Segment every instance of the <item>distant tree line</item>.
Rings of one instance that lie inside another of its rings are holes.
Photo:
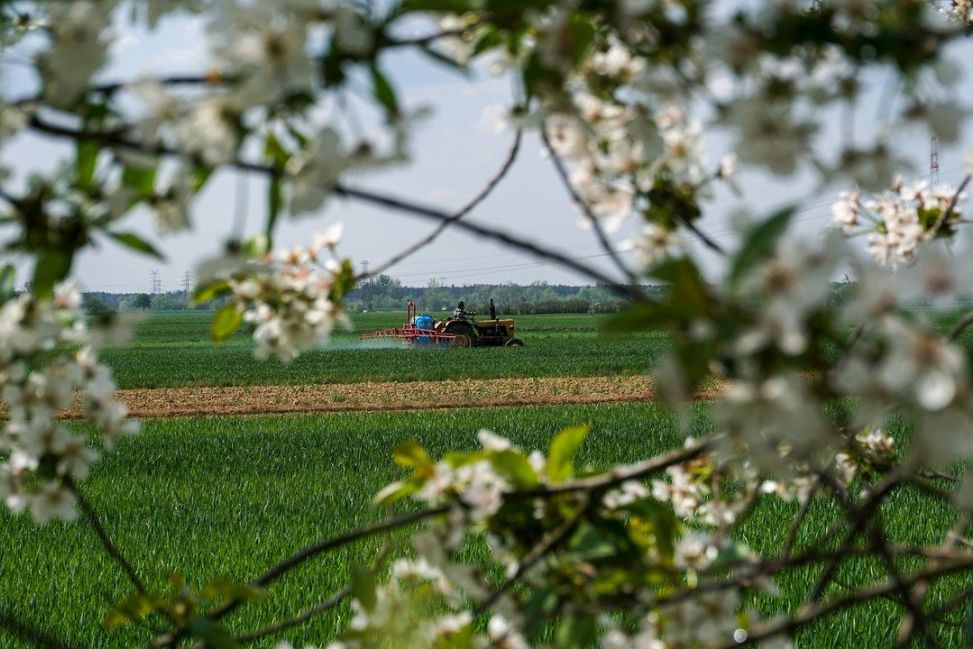
[[[452,310],[460,300],[465,301],[467,309],[486,314],[489,310],[489,301],[493,299],[499,313],[514,315],[540,313],[605,313],[618,311],[623,303],[602,286],[576,286],[535,282],[528,285],[502,284],[447,285],[432,279],[425,287],[405,286],[398,280],[386,275],[380,275],[361,283],[344,301],[350,311],[377,311],[404,310],[407,300],[415,300],[420,311],[437,312]],[[650,295],[656,288],[650,286],[645,288]]]
[[[90,315],[100,315],[111,312],[152,311],[212,310],[217,306],[211,303],[196,305],[190,301],[190,295],[183,291],[172,291],[154,294],[144,293],[114,293],[98,291],[92,291],[83,293],[83,305],[86,312]]]
[[[404,310],[407,300],[415,300],[419,310],[431,313],[451,311],[461,299],[465,302],[467,309],[486,315],[489,311],[489,303],[492,298],[500,314],[515,315],[553,313],[610,313],[618,311],[624,304],[602,286],[577,286],[536,282],[527,285],[503,284],[447,285],[432,279],[425,287],[405,286],[398,280],[387,275],[380,275],[360,283],[345,301],[345,305],[351,312]],[[161,311],[212,310],[219,307],[223,302],[194,305],[185,291],[173,291],[155,294],[141,293],[114,293],[93,291],[84,294],[85,311],[94,316],[115,311]],[[854,284],[846,281],[832,283],[831,303],[841,305]],[[642,286],[647,296],[657,295],[663,290],[658,285]]]

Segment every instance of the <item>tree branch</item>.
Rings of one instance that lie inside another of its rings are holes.
[[[4,629],[11,635],[32,646],[42,649],[74,649],[74,645],[57,638],[38,628],[34,624],[21,619],[8,610],[0,610],[0,628]]]
[[[972,311],[953,327],[948,336],[948,340],[952,342],[957,340],[960,335],[971,325],[973,325],[973,311]]]
[[[488,226],[461,220],[452,220],[455,227],[489,240],[498,242],[540,258],[555,262],[601,284],[620,297],[638,300],[644,299],[639,289],[624,285],[593,267],[582,263],[569,256]],[[55,136],[98,142],[104,145],[161,156],[188,157],[196,162],[200,161],[177,150],[161,144],[147,145],[126,139],[120,132],[104,132],[67,128],[44,121],[35,115],[29,123],[34,130]],[[440,209],[427,206],[369,190],[356,188],[338,183],[334,188],[335,194],[424,218],[441,222],[450,220],[453,215]],[[237,160],[227,164],[239,170],[275,177],[283,176],[283,169],[263,164]]]
[[[379,275],[431,243],[453,223],[467,215],[488,197],[508,173],[516,159],[520,149],[522,138],[522,129],[517,129],[513,143],[507,157],[500,169],[477,195],[458,211],[442,222],[429,234],[394,256],[370,272],[358,274],[356,280],[360,282],[372,277]]]
[[[520,561],[516,571],[495,591],[488,597],[477,605],[474,614],[478,615],[488,610],[495,603],[516,583],[521,579],[545,556],[564,540],[576,526],[586,511],[590,500],[579,504],[577,511],[560,525],[546,536]]]
[[[541,137],[559,177],[572,200],[592,227],[600,246],[633,287],[637,287],[639,282],[637,276],[623,261],[607,236],[599,219],[575,189],[571,182],[569,175],[563,161],[559,156],[552,145],[548,136],[546,123],[542,123],[540,129]]]
[[[314,617],[328,611],[340,604],[351,592],[350,588],[346,587],[322,602],[308,608],[294,616],[253,631],[237,636],[236,641],[241,644],[252,642],[304,623]]]
[[[639,289],[618,283],[615,279],[590,266],[586,265],[567,255],[487,226],[463,220],[453,221],[455,227],[485,239],[491,240],[528,253],[536,257],[553,261],[584,276],[602,285],[617,295],[627,299],[640,300],[644,297]],[[450,219],[452,215],[442,210],[371,191],[340,184],[335,187],[334,193],[365,202],[428,219],[442,222]]]
[[[698,456],[707,450],[722,435],[716,435],[704,440],[697,440],[681,448],[638,463],[617,468],[611,472],[558,484],[539,487],[535,489],[523,490],[504,494],[504,499],[515,499],[545,497],[562,494],[585,491],[596,493],[606,490],[630,480],[636,480],[658,472],[668,467],[685,462]]]
[[[65,479],[65,485],[75,495],[80,510],[95,532],[107,554],[112,558],[125,574],[139,593],[146,594],[147,590],[131,563],[124,556],[111,539],[107,531],[101,522],[94,509],[80,491],[72,479]]]
[[[802,502],[796,515],[788,531],[781,556],[786,556],[790,554],[796,542],[802,524],[809,510],[813,500],[820,488],[821,484],[820,480],[815,480],[807,496],[806,500]]]
[[[308,545],[280,562],[252,581],[253,586],[264,588],[298,566],[319,555],[371,536],[410,525],[417,522],[446,513],[453,507],[453,502],[392,518],[382,522],[361,528],[324,540]],[[209,615],[210,619],[218,620],[238,608],[243,601],[234,599],[216,609]]]
[[[954,211],[958,202],[960,196],[970,182],[971,180],[971,175],[966,175],[954,194],[947,208],[939,218],[931,232],[934,237],[938,235],[940,230],[946,223]]]
[[[850,607],[867,600],[892,594],[901,587],[897,580],[888,580],[829,602],[817,604],[812,603],[804,606],[792,616],[785,616],[754,628],[743,642],[739,642],[734,639],[711,647],[711,649],[735,649],[742,646],[753,645],[761,641],[786,633],[791,632],[818,618]],[[942,563],[928,569],[911,574],[905,577],[908,583],[924,582],[973,568],[973,558],[967,557],[962,559]]]
[[[726,252],[716,241],[712,239],[706,234],[689,218],[680,218],[680,221],[709,248],[720,255],[725,256]]]

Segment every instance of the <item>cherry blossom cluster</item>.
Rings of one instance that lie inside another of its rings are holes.
[[[929,186],[926,181],[907,183],[899,179],[893,185],[891,189],[867,199],[857,190],[843,192],[832,208],[835,223],[848,235],[866,234],[867,250],[877,263],[894,267],[912,262],[921,246],[938,238],[951,238],[962,219],[962,204],[966,195],[950,185]]]
[[[25,294],[11,298],[0,307],[0,379],[8,420],[0,437],[0,457],[7,457],[0,465],[0,497],[13,512],[29,509],[35,521],[42,524],[54,519],[73,520],[76,515],[76,499],[72,485],[87,478],[91,464],[99,459],[100,453],[89,441],[58,420],[58,414],[78,402],[83,405],[86,416],[103,434],[102,446],[108,450],[120,436],[137,432],[138,423],[128,418],[127,407],[115,398],[115,386],[108,368],[98,362],[96,347],[101,341],[101,335],[90,331],[80,310],[81,295],[72,282],[57,285],[53,300],[41,300]]]
[[[460,604],[464,596],[483,600],[493,589],[477,567],[462,562],[460,551],[469,539],[481,537],[508,578],[518,574],[532,549],[522,545],[520,525],[540,525],[554,514],[548,508],[562,509],[580,505],[568,499],[556,503],[541,497],[523,499],[520,490],[557,486],[566,474],[558,458],[568,437],[578,443],[581,429],[567,429],[553,442],[548,456],[536,450],[526,453],[489,429],[478,432],[481,448],[468,454],[455,454],[434,463],[416,443],[402,444],[396,451],[396,462],[414,472],[408,480],[391,484],[376,497],[382,503],[409,495],[429,505],[455,504],[444,520],[431,523],[413,541],[417,559],[396,562],[388,582],[356,598],[352,606],[357,616],[334,648],[369,646],[376,638],[421,636],[433,640],[445,633],[472,633],[471,620]],[[667,480],[628,480],[605,492],[593,510],[581,502],[580,509],[597,526],[601,520],[627,524],[631,540],[641,547],[631,577],[639,584],[638,570],[661,565],[673,568],[674,587],[691,588],[699,579],[733,560],[750,561],[750,552],[725,534],[750,505],[759,485],[755,471],[748,469],[745,476],[736,475],[734,465],[717,466],[713,455],[705,454],[666,469]],[[715,592],[702,593],[660,606],[648,606],[626,626],[639,628],[634,634],[619,627],[618,618],[607,613],[598,620],[602,647],[643,646],[674,647],[695,646],[747,636],[738,613],[744,609],[752,622],[760,618],[745,606],[739,587],[730,585]],[[526,640],[532,621],[520,614],[522,603],[502,600],[484,634],[476,635],[471,646],[525,648],[533,645]],[[411,594],[401,586],[405,577],[422,580],[440,601],[442,613],[418,620],[401,618],[416,608],[407,603]],[[571,567],[555,552],[541,564],[531,567],[530,586],[539,589],[548,579],[553,590]],[[643,534],[644,525],[663,526],[672,537],[670,546]],[[688,524],[684,525],[666,513],[669,506]],[[697,531],[700,525],[721,531]],[[527,522],[520,519],[521,513],[529,514]],[[650,598],[649,590],[638,597]]]
[[[235,302],[230,308],[243,312],[243,320],[254,325],[253,338],[257,345],[253,355],[259,359],[266,359],[272,355],[284,362],[292,361],[303,350],[327,343],[336,324],[350,329],[350,323],[334,293],[347,279],[351,267],[335,258],[334,251],[340,238],[341,226],[337,225],[314,237],[310,245],[297,247],[267,256],[260,261],[246,266],[245,271],[235,274],[229,283]]]

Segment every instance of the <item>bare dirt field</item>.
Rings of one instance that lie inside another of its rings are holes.
[[[559,377],[440,381],[394,382],[368,382],[349,384],[336,384],[229,387],[192,387],[119,390],[118,397],[127,403],[133,415],[143,417],[310,412],[431,409],[526,405],[594,403],[653,400],[652,379],[642,376],[622,377]],[[81,417],[83,413],[80,404],[62,414],[69,418]],[[697,398],[705,398],[712,395],[702,394]]]

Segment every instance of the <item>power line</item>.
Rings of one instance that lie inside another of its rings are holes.
[[[160,273],[156,270],[150,271],[151,285],[151,294],[157,294],[161,292],[161,284]]]

